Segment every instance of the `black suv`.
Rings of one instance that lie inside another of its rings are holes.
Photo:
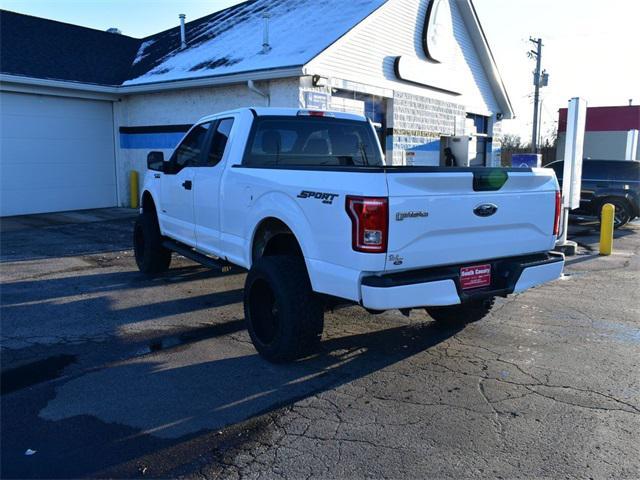
[[[580,208],[571,212],[579,215],[600,216],[602,205],[609,202],[615,206],[615,228],[619,228],[640,215],[639,207],[640,203],[640,161],[599,160],[585,159],[583,163]],[[561,185],[563,176],[564,160],[549,163],[546,167],[553,168]]]

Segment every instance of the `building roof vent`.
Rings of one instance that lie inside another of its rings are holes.
[[[179,14],[180,23],[180,27],[181,49],[185,49],[187,47],[186,36],[185,25],[185,21],[186,15],[184,14]]]
[[[262,54],[267,54],[272,48],[269,43],[269,23],[270,15],[268,12],[264,12],[262,16],[263,20],[263,35]]]
[[[111,27],[106,30],[107,33],[118,34],[118,35],[122,35],[122,31],[118,28],[114,27]]]

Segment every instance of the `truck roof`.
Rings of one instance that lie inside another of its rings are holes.
[[[246,107],[237,109],[225,111],[203,117],[196,123],[199,123],[230,114],[253,110],[258,116],[297,116],[306,112],[318,111],[329,117],[366,122],[368,120],[365,116],[356,114],[334,111],[325,111],[309,109],[282,108],[270,107],[260,107],[252,108]]]

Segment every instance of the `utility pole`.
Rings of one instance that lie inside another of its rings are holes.
[[[532,142],[532,149],[533,153],[537,153],[538,133],[539,102],[539,91],[541,84],[541,69],[542,47],[542,39],[540,38],[535,39],[530,37],[529,41],[536,45],[536,49],[529,52],[529,58],[535,58],[536,62],[536,68],[534,74],[534,84],[535,88],[534,99],[533,123]]]
[[[538,125],[538,130],[537,145],[539,148],[542,144],[542,118],[544,98],[541,98],[539,102],[539,106]]]

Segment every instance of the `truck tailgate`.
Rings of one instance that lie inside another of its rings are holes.
[[[509,171],[501,169],[437,169],[430,171],[409,168],[387,172],[389,199],[389,233],[386,271],[422,268],[428,266],[455,264],[472,264],[477,261],[547,251],[553,248],[555,240],[553,233],[557,180],[550,169],[521,169]]]

